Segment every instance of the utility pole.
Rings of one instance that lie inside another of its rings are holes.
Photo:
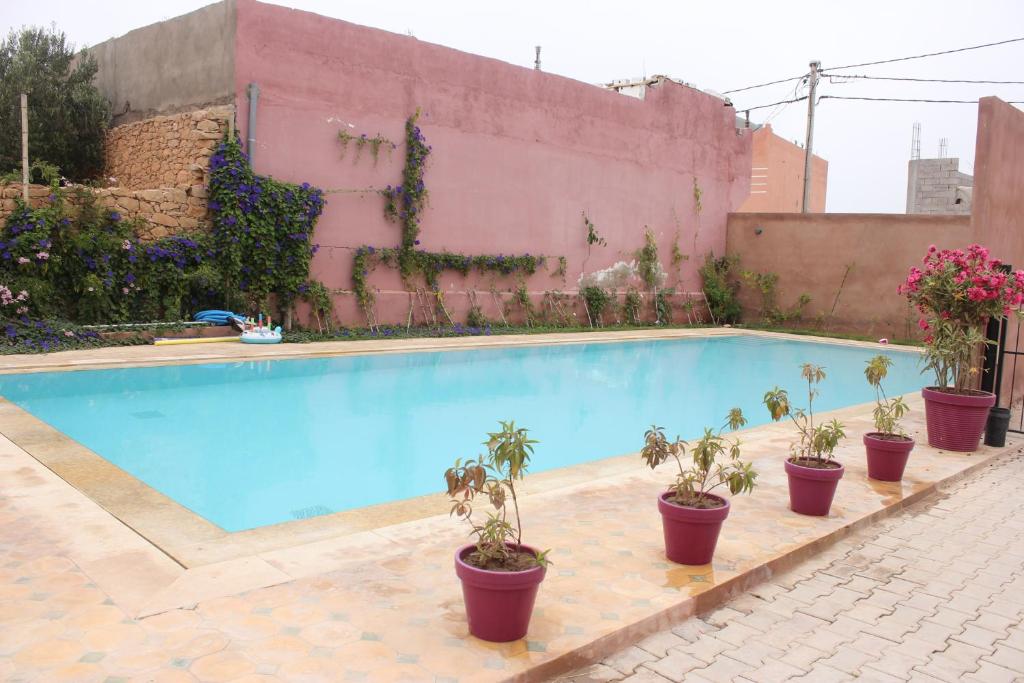
[[[29,190],[28,186],[29,182],[28,141],[28,105],[26,93],[21,93],[20,97],[21,115],[22,139],[22,193],[24,202],[27,204],[29,197]]]
[[[812,61],[810,64],[807,124],[806,135],[802,206],[802,213],[809,213],[809,208],[812,170],[814,118],[815,112],[816,89],[819,78],[820,61]]]

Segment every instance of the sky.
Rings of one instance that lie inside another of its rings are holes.
[[[1024,37],[1024,3],[1020,0],[899,0],[843,2],[750,1],[714,2],[638,0],[629,3],[594,0],[487,2],[461,0],[277,0],[279,4],[395,32],[415,35],[418,39],[532,68],[535,44],[542,46],[542,69],[592,84],[661,73],[716,92],[787,78],[787,82],[731,95],[738,111],[791,98],[811,60],[820,60],[825,73],[831,67],[922,54]],[[937,157],[940,137],[948,139],[948,156],[960,158],[960,171],[973,173],[977,109],[976,105],[822,100],[817,104],[814,151],[829,161],[827,211],[904,213],[913,123],[921,123],[921,157]],[[25,25],[57,25],[78,48],[211,4],[203,0],[49,0],[37,3],[0,1],[0,24],[7,30]],[[914,78],[1024,81],[1024,41],[968,52],[842,71],[847,74]],[[1024,85],[949,84],[823,78],[818,95],[934,99],[969,99],[995,94],[1006,100],[1024,100]],[[770,121],[776,133],[790,140],[804,140],[808,103],[804,101],[751,112],[752,122]]]

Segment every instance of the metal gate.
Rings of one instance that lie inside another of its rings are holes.
[[[1007,340],[1009,323],[1009,319],[1005,318],[998,321],[989,321],[986,334],[990,344],[986,347],[981,384],[981,390],[996,393],[996,406],[1005,406],[1011,408],[1011,417],[1008,432],[1024,434],[1024,410],[1014,410],[1015,392],[1018,388],[1016,382],[1018,361],[1024,369],[1024,360],[1017,361],[1024,353],[1021,347],[1022,328],[1024,321],[1017,321],[1012,341]],[[1004,392],[1003,380],[1008,372],[1009,390]],[[1024,387],[1020,387],[1022,394]]]

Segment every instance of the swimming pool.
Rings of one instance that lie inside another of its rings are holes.
[[[730,406],[740,406],[753,426],[770,421],[760,397],[776,384],[789,389],[802,407],[799,364],[812,361],[828,368],[816,408],[828,410],[874,400],[863,374],[864,362],[878,352],[868,348],[740,335],[665,340],[553,345],[48,373],[0,376],[0,395],[192,511],[228,531],[237,531],[441,491],[443,470],[456,458],[478,455],[486,432],[495,430],[499,419],[513,419],[539,441],[531,470],[540,471],[638,451],[644,431],[654,422],[685,438],[699,436],[704,425],[719,425]],[[891,396],[924,386],[915,352],[887,351],[895,362],[885,385]]]

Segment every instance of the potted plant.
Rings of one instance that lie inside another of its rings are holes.
[[[990,319],[998,319],[1019,308],[1024,299],[1024,271],[1009,272],[980,245],[974,244],[966,250],[938,250],[933,244],[923,260],[924,270],[913,267],[899,290],[922,315],[917,325],[926,333],[925,370],[935,371],[936,385],[923,389],[929,446],[963,452],[976,450],[990,409],[996,403],[994,394],[975,389],[980,372],[981,349],[987,342],[981,332],[982,325]]]
[[[800,441],[791,444],[791,455],[784,464],[788,479],[791,510],[801,514],[827,517],[839,481],[845,473],[843,465],[833,459],[834,449],[845,435],[844,426],[837,420],[822,424],[814,424],[813,401],[818,394],[817,386],[826,376],[824,368],[806,362],[802,367],[801,376],[807,381],[808,405],[806,410],[792,407],[786,390],[776,387],[765,394],[763,401],[775,422],[789,416],[797,428]]]
[[[693,466],[685,470],[682,462],[687,444],[678,437],[672,442],[667,441],[662,427],[654,426],[644,434],[645,444],[641,452],[644,462],[653,469],[672,457],[679,468],[675,483],[658,497],[658,507],[662,517],[666,554],[669,560],[685,565],[703,565],[711,562],[722,525],[730,510],[729,500],[710,492],[722,485],[726,486],[733,495],[753,491],[757,475],[751,464],[740,462],[740,443],[738,439],[728,440],[722,435],[726,427],[735,430],[747,423],[739,408],[733,408],[729,413],[725,424],[716,432],[706,427],[703,436],[691,450]],[[728,460],[723,464],[720,458]]]
[[[452,500],[451,514],[467,520],[477,541],[460,547],[455,554],[455,568],[462,585],[470,633],[483,640],[498,642],[518,640],[526,635],[538,589],[548,566],[547,553],[522,543],[520,514],[515,484],[525,476],[536,440],[528,439],[528,429],[518,428],[511,422],[500,422],[501,431],[488,434],[487,454],[464,462],[458,460],[444,474],[448,494]],[[473,518],[473,504],[480,495],[494,508],[481,523]]]
[[[863,436],[867,457],[868,477],[876,480],[895,482],[901,480],[911,451],[914,446],[914,440],[907,435],[898,422],[910,410],[901,397],[887,398],[881,384],[892,364],[892,359],[884,355],[878,355],[867,362],[864,373],[869,384],[874,388],[876,395],[876,406],[873,413],[876,431],[867,433]]]

